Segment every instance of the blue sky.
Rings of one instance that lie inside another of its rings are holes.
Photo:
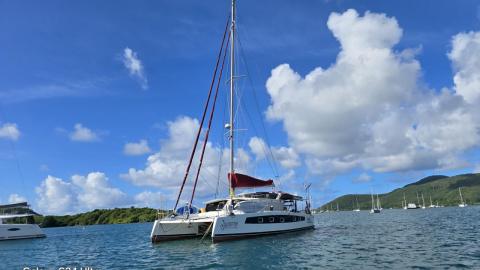
[[[239,119],[239,144],[243,156],[238,158],[243,170],[261,177],[273,177],[271,170],[251,139],[255,136],[265,139],[263,132],[255,133],[263,120],[276,157],[285,166],[279,165],[281,188],[301,192],[304,181],[313,183],[315,203],[320,204],[343,194],[352,193],[386,192],[430,174],[454,174],[471,172],[479,169],[480,122],[476,113],[480,84],[475,74],[480,62],[480,9],[476,1],[260,1],[243,0],[238,2],[238,28],[242,48],[239,72],[244,77],[237,82],[245,108],[253,117],[255,127],[244,117]],[[229,8],[228,1],[28,1],[0,1],[0,171],[0,203],[23,197],[45,213],[76,212],[98,207],[169,204],[181,179],[192,135],[202,111]],[[222,90],[211,140],[211,157],[218,157],[223,151],[222,122],[225,96]],[[199,202],[212,196],[216,177],[205,175],[206,181],[199,195]],[[324,71],[309,82],[304,77],[318,67]],[[406,139],[405,150],[393,144]],[[166,175],[161,165],[177,170]],[[251,88],[255,91],[260,112],[256,108]],[[215,171],[216,161],[209,164],[211,172]],[[302,109],[302,97],[308,104]],[[335,104],[339,110],[327,109]],[[360,102],[348,107],[354,99]],[[368,97],[383,97],[378,101]],[[397,131],[388,128],[401,126]],[[362,77],[373,81],[362,82]],[[365,62],[356,61],[365,56]],[[392,166],[403,162],[405,166]]]

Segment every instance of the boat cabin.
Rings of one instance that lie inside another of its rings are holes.
[[[300,196],[294,195],[288,193],[276,192],[255,192],[253,193],[246,193],[240,194],[233,198],[232,202],[234,210],[238,210],[247,213],[252,213],[262,211],[285,211],[298,212],[297,201],[301,201],[304,199]],[[205,208],[200,212],[210,212],[223,210],[229,199],[215,199],[207,202]]]
[[[31,207],[25,202],[21,202],[23,203],[19,203],[4,205],[0,205],[0,224],[6,224],[13,223],[20,224],[18,223],[27,224],[34,224],[34,216],[41,216],[29,208]]]

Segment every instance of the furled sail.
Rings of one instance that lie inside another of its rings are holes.
[[[233,177],[231,179],[230,174],[229,172],[228,174],[229,180],[231,180],[231,184],[232,188],[252,187],[256,187],[273,186],[274,184],[273,180],[269,179],[270,180],[262,180],[246,175],[238,173],[234,173]]]

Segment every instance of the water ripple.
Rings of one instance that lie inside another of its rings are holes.
[[[60,266],[80,267],[90,266],[96,269],[176,269],[180,268],[203,269],[310,269],[314,268],[339,269],[480,269],[480,207],[461,208],[443,208],[420,210],[388,210],[374,216],[365,211],[359,212],[342,212],[321,214],[316,217],[317,230],[312,231],[215,244],[209,241],[187,240],[154,245],[149,242],[149,234],[152,224],[101,225],[97,226],[58,228],[45,229],[48,238],[42,239],[0,242],[0,269],[21,269],[25,266],[37,266],[49,269],[56,269]]]

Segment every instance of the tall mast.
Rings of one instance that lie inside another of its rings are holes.
[[[229,192],[231,199],[234,195],[234,190],[232,186],[232,182],[234,175],[234,115],[234,75],[235,69],[234,65],[235,63],[234,59],[235,37],[235,4],[236,6],[235,0],[232,0],[231,12],[231,16],[230,47],[231,45],[230,52],[230,124],[229,136],[230,148],[230,183]]]

